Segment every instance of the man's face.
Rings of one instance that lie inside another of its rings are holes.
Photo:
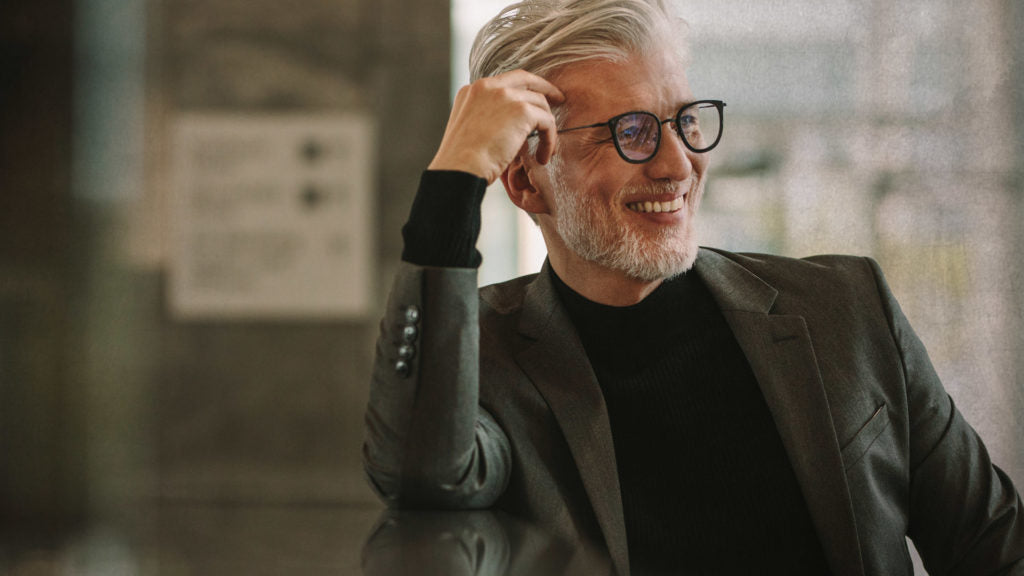
[[[596,265],[639,280],[652,281],[677,275],[690,269],[698,253],[693,221],[703,192],[704,176],[708,161],[707,154],[696,154],[686,148],[670,123],[663,126],[661,143],[656,155],[644,164],[629,164],[618,155],[607,126],[570,132],[559,136],[558,153],[549,167],[550,181],[549,205],[552,212],[548,225],[572,254],[589,265]],[[618,63],[594,60],[570,66],[552,79],[567,96],[567,110],[562,127],[592,124],[629,111],[649,111],[661,118],[673,117],[680,107],[695,100],[682,67],[667,53]]]

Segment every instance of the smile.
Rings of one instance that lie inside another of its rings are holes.
[[[674,212],[683,208],[685,204],[685,196],[680,196],[673,200],[668,202],[651,201],[637,202],[626,204],[627,208],[635,212],[642,213],[655,213]]]

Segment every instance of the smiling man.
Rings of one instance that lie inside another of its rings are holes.
[[[981,440],[955,409],[873,260],[851,257],[785,258],[696,248],[695,223],[711,154],[723,134],[725,103],[694,94],[686,78],[682,25],[659,0],[534,0],[510,6],[480,32],[471,55],[473,83],[459,91],[439,150],[422,178],[404,233],[405,247],[381,329],[366,420],[365,465],[371,483],[388,504],[396,507],[503,508],[561,536],[602,542],[620,574],[912,574],[905,537],[912,537],[929,570],[939,573],[987,574],[1024,572],[1024,509],[1010,480],[990,462]],[[550,256],[540,273],[477,290],[477,239],[483,190],[499,178],[513,203],[535,218]]]

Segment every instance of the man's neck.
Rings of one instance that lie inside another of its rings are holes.
[[[609,269],[592,262],[583,260],[574,254],[566,256],[549,251],[549,261],[555,272],[564,283],[579,294],[591,301],[610,306],[629,306],[640,302],[661,285],[663,279],[652,281],[641,280],[629,277],[620,272]]]

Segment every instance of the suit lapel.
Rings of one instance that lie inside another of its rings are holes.
[[[531,380],[550,407],[563,433],[581,476],[582,481],[605,539],[612,560],[619,574],[629,576],[629,565],[623,511],[609,418],[603,395],[578,336],[554,290],[546,263],[538,277],[527,289],[519,332],[535,342],[516,355],[517,362]]]
[[[821,379],[809,334],[803,317],[769,314],[777,295],[776,290],[738,264],[715,252],[701,250],[695,270],[713,294],[754,372],[773,417],[803,493],[830,566],[835,574],[864,574],[851,499],[827,398]]]

